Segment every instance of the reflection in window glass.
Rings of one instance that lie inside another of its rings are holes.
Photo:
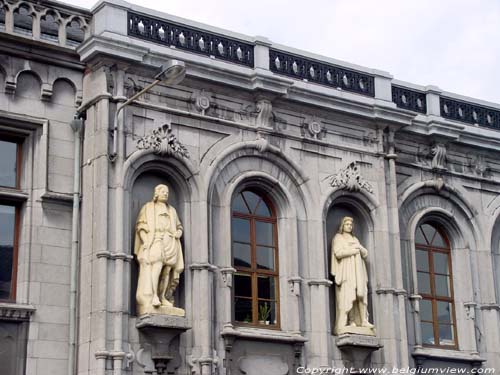
[[[418,287],[419,293],[425,294],[429,294],[431,293],[430,282],[429,274],[427,273],[422,272],[418,272]]]
[[[429,266],[428,255],[427,251],[418,249],[417,248],[416,253],[417,271],[422,271],[429,272]]]
[[[273,239],[273,230],[274,226],[273,223],[270,223],[257,221],[255,222],[256,236],[256,243],[260,245],[270,246],[274,246]]]
[[[435,275],[435,292],[437,296],[449,296],[449,276]]]
[[[0,205],[0,300],[8,300],[12,298],[12,277],[15,265],[14,260],[15,256],[14,251],[15,221],[15,207],[10,206]]]
[[[444,253],[435,252],[433,253],[434,261],[434,272],[436,273],[448,275],[448,254]]]
[[[432,308],[432,302],[433,301],[424,299],[420,301],[420,314],[421,320],[427,321],[431,321],[431,323],[433,319]]]
[[[250,268],[251,266],[251,248],[249,244],[245,244],[234,242],[233,243],[233,256],[234,260],[233,262],[235,267],[241,267]]]
[[[270,247],[266,247],[258,246],[256,248],[256,256],[257,268],[260,269],[274,270],[274,248]]]
[[[246,243],[250,243],[250,221],[245,219],[234,218],[232,222],[232,237],[233,241],[243,242]]]
[[[17,145],[16,143],[0,140],[0,186],[11,187],[16,187],[17,177]]]
[[[425,344],[434,344],[434,336],[433,323],[423,322],[421,323],[422,333],[422,342]]]

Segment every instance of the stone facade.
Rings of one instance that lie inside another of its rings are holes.
[[[500,106],[396,80],[389,74],[281,46],[263,38],[253,38],[149,10],[119,0],[99,1],[90,12],[53,2],[23,3],[33,21],[30,35],[18,4],[4,3],[0,26],[0,134],[15,133],[23,139],[20,189],[0,189],[1,200],[15,201],[20,213],[16,301],[0,302],[0,347],[7,346],[8,374],[152,374],[161,361],[171,374],[293,374],[300,367],[487,367],[500,368],[500,234]],[[236,193],[247,186],[265,193],[276,209],[279,250],[279,329],[237,324],[234,319],[233,290],[235,273],[231,245],[231,202]],[[175,298],[186,312],[186,318],[137,317],[135,302],[137,267],[132,253],[136,216],[157,183],[166,183],[184,228],[183,241],[185,269]],[[425,345],[422,339],[415,238],[418,225],[427,219],[443,228],[450,242],[457,347],[451,349]],[[358,237],[369,252],[368,264],[370,316],[376,328],[376,338],[333,335],[335,301],[330,272],[330,244],[340,218],[347,214],[355,219]],[[174,58],[186,64],[186,78],[178,85],[159,84],[115,115],[117,106],[153,81],[161,65]],[[152,147],[167,136],[186,148],[180,151]],[[48,13],[54,17],[59,33],[56,39],[46,24]],[[78,33],[67,29],[76,18],[85,41],[78,43]],[[170,357],[159,361],[161,344]],[[173,35],[176,42],[164,42]]]

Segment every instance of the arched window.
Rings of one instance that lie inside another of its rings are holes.
[[[422,343],[427,346],[452,347],[457,348],[455,311],[453,293],[451,256],[449,241],[440,227],[431,222],[426,222],[418,226],[415,237],[416,261],[419,293],[423,298],[420,303],[420,312],[422,336]]]
[[[233,283],[234,299],[234,321],[245,324],[271,326],[275,328],[279,327],[279,306],[277,222],[274,208],[265,196],[254,190],[244,190],[233,197],[232,208],[232,247],[233,265],[236,270]]]

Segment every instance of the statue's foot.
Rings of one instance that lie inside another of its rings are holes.
[[[365,327],[372,328],[375,326],[368,321],[369,320],[364,320],[362,326]]]
[[[355,322],[351,322],[349,325],[349,327],[357,327],[356,323]]]
[[[166,299],[162,299],[161,302],[161,306],[172,307],[173,307],[172,301],[171,303],[170,301]]]
[[[161,306],[160,300],[159,300],[158,296],[154,296],[152,301],[152,305],[153,307],[157,307]]]

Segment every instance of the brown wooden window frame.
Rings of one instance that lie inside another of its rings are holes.
[[[422,313],[420,316],[421,323],[431,323],[433,328],[434,344],[422,343],[425,347],[433,347],[447,349],[458,349],[457,325],[454,298],[453,277],[451,255],[451,249],[450,242],[448,237],[440,225],[431,221],[427,221],[419,224],[416,230],[424,232],[422,228],[425,225],[430,225],[435,231],[434,237],[430,240],[426,239],[430,244],[425,245],[417,242],[415,237],[415,250],[425,251],[427,255],[428,271],[420,269],[417,261],[416,268],[417,273],[429,274],[430,293],[422,293],[420,284],[418,287],[419,293],[422,297],[422,301],[430,301],[432,310],[432,321],[422,319]],[[437,302],[444,302],[449,303],[451,307],[450,316],[451,320],[450,324],[439,322],[437,308]],[[454,344],[452,345],[440,343],[439,334],[439,325],[452,325],[453,338]],[[436,293],[436,275],[441,276],[447,276],[449,279],[449,296],[441,296]],[[446,254],[447,260],[448,274],[444,274],[435,272],[434,253],[442,254]],[[433,245],[433,241],[438,233],[445,242],[445,247]]]
[[[9,193],[20,191],[21,177],[22,153],[22,146],[23,138],[9,134],[0,134],[0,141],[15,143],[16,145],[16,169],[15,186],[6,186],[0,185],[0,190],[4,193],[2,198],[0,200],[0,205],[10,207],[14,207],[14,222],[13,245],[12,270],[11,271],[11,285],[9,297],[4,299],[0,298],[0,302],[7,302],[12,303],[16,301],[17,291],[18,256],[20,229],[20,208],[19,203],[14,199],[9,199]]]
[[[233,279],[233,288],[232,299],[234,308],[236,304],[236,298],[247,299],[252,301],[252,322],[237,321],[233,308],[233,321],[236,325],[256,327],[270,329],[280,329],[280,306],[279,283],[279,253],[277,223],[277,217],[275,207],[269,199],[266,193],[254,188],[245,188],[234,194],[231,207],[231,233],[233,230],[233,219],[242,219],[249,220],[250,224],[250,245],[251,263],[250,267],[234,266],[234,243],[243,243],[231,238],[232,256],[232,260],[233,266],[236,270],[235,275],[249,275],[251,279],[251,286],[252,292],[251,298],[244,296],[237,296],[235,293],[236,278]],[[257,244],[256,235],[256,222],[263,222],[273,224],[274,260],[274,270],[261,269],[257,267],[257,246],[262,246],[262,244]],[[275,317],[276,323],[266,324],[259,323],[258,314],[259,301],[267,301],[272,302],[272,299],[259,298],[258,291],[258,276],[274,277],[274,289]],[[256,207],[258,207],[262,202],[265,203],[272,216],[263,216],[235,211],[233,205],[237,196],[242,195],[246,190],[258,196],[260,200]]]

